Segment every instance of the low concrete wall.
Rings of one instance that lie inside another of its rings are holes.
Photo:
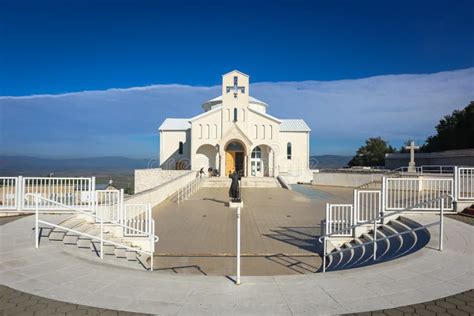
[[[313,180],[312,184],[315,185],[340,186],[343,187],[357,187],[364,184],[374,181],[381,181],[382,177],[382,173],[379,172],[375,173],[361,172],[363,173],[351,172],[320,172],[313,174]]]
[[[452,166],[456,165],[461,166],[474,166],[474,149],[465,149],[461,150],[453,150],[440,152],[428,153],[415,153],[415,161],[417,166],[428,165],[448,165]],[[386,154],[385,159],[385,167],[389,169],[394,169],[408,165],[410,158],[410,153],[393,153],[391,154]]]
[[[300,171],[297,173],[290,172],[290,173],[285,172],[281,172],[280,171],[279,176],[283,177],[287,183],[288,184],[306,183],[310,183],[311,182],[313,178],[313,174],[314,170],[307,170],[305,171]]]
[[[169,181],[179,177],[189,172],[189,170],[163,170],[160,168],[155,168],[153,169],[139,169],[135,170],[134,177],[135,181],[134,189],[134,193],[136,194],[158,186]]]
[[[135,204],[150,203],[154,207],[162,202],[177,192],[178,189],[182,187],[193,179],[197,177],[197,172],[188,170],[180,176],[152,188],[133,195],[129,196],[125,198],[125,202],[129,204]]]

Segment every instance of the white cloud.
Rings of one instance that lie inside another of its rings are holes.
[[[352,153],[367,137],[382,136],[398,146],[407,139],[422,141],[434,132],[434,127],[441,117],[465,106],[474,98],[474,68],[422,75],[386,75],[354,80],[287,82],[265,82],[252,84],[250,93],[269,104],[269,113],[282,118],[304,118],[312,129],[312,153]],[[220,87],[199,87],[173,84],[98,91],[89,91],[56,95],[38,95],[18,97],[0,97],[0,113],[2,153],[56,155],[65,152],[69,155],[89,156],[115,154],[146,157],[154,156],[158,151],[156,129],[166,117],[188,117],[201,113],[201,103],[220,94]]]

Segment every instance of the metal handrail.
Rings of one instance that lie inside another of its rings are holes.
[[[448,194],[437,198],[422,202],[404,209],[380,216],[368,221],[362,222],[347,228],[321,236],[318,239],[320,243],[322,238],[324,240],[323,249],[323,272],[326,272],[326,257],[330,255],[334,255],[338,253],[355,249],[365,246],[369,244],[374,244],[373,251],[373,260],[376,260],[377,246],[377,241],[381,241],[396,237],[430,227],[439,224],[439,251],[443,251],[443,234],[444,226],[443,222],[444,212],[444,202],[446,198],[452,198],[452,195]],[[397,233],[392,235],[380,238],[377,238],[377,221],[389,216],[411,210],[424,204],[436,202],[436,201],[441,200],[440,209],[440,217],[439,221],[421,226],[422,227],[412,228],[406,231]],[[334,252],[326,253],[327,249],[327,241],[332,235],[347,231],[356,227],[373,223],[374,227],[374,238],[370,241],[359,245],[344,249],[340,249]]]
[[[159,240],[159,237],[154,235],[154,220],[150,221],[150,231],[153,233],[147,233],[119,223],[115,223],[119,226],[123,227],[143,233],[149,237],[150,237],[150,250],[149,252],[139,249],[122,244],[111,241],[103,238],[104,228],[104,222],[103,218],[87,212],[77,209],[76,209],[53,200],[50,200],[39,195],[40,194],[27,193],[24,197],[33,196],[35,200],[35,248],[39,249],[39,227],[38,223],[49,225],[53,227],[76,233],[83,236],[100,241],[100,258],[103,259],[104,251],[103,249],[104,243],[110,244],[150,256],[150,271],[153,271],[153,259],[155,243]],[[43,220],[39,220],[39,200],[41,199],[65,207],[68,209],[87,215],[100,220],[100,237],[95,236],[69,228],[51,223]]]
[[[32,193],[27,193],[24,197],[30,196],[49,202],[53,203],[57,205],[73,211],[79,212],[79,213],[87,215],[99,220],[99,221],[111,223],[115,225],[117,225],[123,228],[126,228],[136,232],[141,233],[147,236],[148,237],[154,237],[155,242],[159,242],[159,237],[143,231],[134,228],[115,221],[108,220],[104,220],[103,218],[93,214],[93,213],[88,212],[80,210],[53,200],[45,198],[38,194]]]
[[[440,197],[433,199],[425,201],[419,203],[406,208],[402,210],[394,211],[388,214],[384,214],[373,219],[368,221],[358,223],[346,228],[338,230],[339,231],[331,232],[330,234],[326,234],[318,238],[318,241],[321,242],[323,238],[331,237],[332,236],[361,226],[375,223],[381,219],[397,214],[408,211],[412,210],[423,205],[435,202],[439,200],[443,200],[446,198],[453,198],[451,194],[447,194]],[[346,204],[349,205],[353,205],[351,204]]]

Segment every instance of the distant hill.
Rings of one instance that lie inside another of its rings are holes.
[[[332,155],[318,155],[314,156],[310,156],[310,168],[313,169],[330,169],[341,168],[346,167],[348,163],[352,158],[352,156]]]
[[[128,171],[132,172],[134,169],[147,168],[150,164],[156,168],[156,163],[151,162],[147,159],[134,159],[122,157],[100,157],[86,158],[60,159],[40,158],[24,156],[0,156],[0,175],[46,176],[52,173],[59,175],[67,174],[72,175],[80,175],[77,173],[84,173],[84,175],[100,172]]]

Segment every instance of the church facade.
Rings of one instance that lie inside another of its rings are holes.
[[[235,70],[222,76],[222,95],[208,101],[202,105],[204,113],[190,118],[167,118],[159,128],[160,138],[160,168],[167,170],[189,169],[194,170],[204,170],[218,176],[225,177],[235,170],[245,177],[275,177],[279,175],[308,176],[309,172],[309,145],[310,129],[303,119],[279,119],[267,113],[268,104],[250,96],[249,91],[249,76]]]

